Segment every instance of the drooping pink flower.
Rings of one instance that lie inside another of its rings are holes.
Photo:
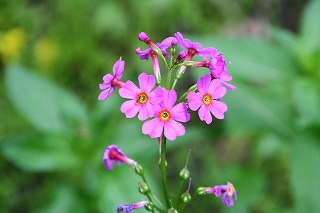
[[[200,193],[209,194],[214,194],[218,197],[220,197],[222,194],[222,203],[226,204],[227,207],[233,206],[234,204],[234,202],[232,198],[233,197],[237,200],[236,190],[232,184],[228,182],[227,185],[223,185],[217,186],[219,185],[212,187],[202,188]]]
[[[168,48],[172,45],[173,40],[177,40],[173,37],[169,37],[165,39],[162,42],[155,44],[156,47],[160,49],[163,55],[168,57],[169,58],[170,58],[170,54],[165,50]],[[136,54],[140,56],[140,59],[144,60],[148,60],[151,55],[152,57],[152,54],[158,54],[151,48],[149,48],[145,50],[141,50],[140,48],[136,48]]]
[[[209,71],[210,69],[211,74],[215,79],[219,79],[224,86],[228,89],[230,90],[234,90],[237,88],[233,85],[228,83],[226,83],[226,81],[230,81],[232,80],[232,76],[228,73],[228,70],[226,66],[226,62],[222,55],[222,53],[218,52],[216,53],[212,52],[210,58],[208,65]]]
[[[115,145],[111,145],[109,146],[108,146],[104,153],[103,159],[105,168],[108,170],[113,170],[113,164],[116,163],[120,166],[122,162],[123,163],[124,163],[132,165],[134,167],[138,166],[137,162],[125,156],[125,154]]]
[[[127,81],[119,91],[120,96],[123,98],[133,99],[131,100],[125,101],[122,105],[120,110],[125,114],[127,118],[131,118],[139,113],[138,118],[140,120],[144,120],[148,118],[153,117],[155,112],[155,106],[159,104],[162,100],[162,89],[158,88],[153,91],[151,90],[156,86],[156,81],[153,75],[148,75],[145,73],[141,73],[138,78],[140,89],[131,81]]]
[[[117,208],[116,212],[119,213],[131,213],[132,211],[132,210],[144,207],[144,206],[148,205],[149,202],[147,201],[141,201],[133,204],[123,205],[125,204],[120,204]]]
[[[199,109],[198,113],[200,120],[204,121],[208,124],[212,123],[212,118],[211,113],[218,119],[224,119],[224,114],[227,110],[227,105],[223,102],[220,101],[222,97],[226,94],[226,88],[222,87],[219,80],[215,79],[211,81],[211,77],[208,73],[204,76],[199,78],[197,85],[198,93],[192,91],[188,93],[187,97],[189,106],[191,110],[195,111]]]
[[[187,50],[187,54],[183,62],[185,63],[186,62],[190,61],[194,55],[198,55],[204,57],[209,56],[212,52],[216,52],[216,48],[211,47],[205,48],[202,49],[202,44],[198,42],[192,42],[188,39],[184,39],[181,33],[180,32],[176,32],[178,33],[175,33],[175,38],[176,38],[179,45]],[[186,66],[181,66],[177,72],[177,78],[180,79],[183,75],[186,68]]]
[[[151,138],[159,138],[164,131],[164,136],[169,140],[175,140],[177,136],[181,136],[185,134],[185,128],[180,122],[188,122],[190,119],[190,115],[187,110],[188,106],[184,103],[180,103],[175,105],[177,98],[177,93],[173,90],[169,90],[163,89],[163,99],[161,103],[156,107],[155,112],[154,119],[145,122],[142,127],[142,133],[150,135]]]
[[[113,75],[111,74],[106,74],[103,78],[103,84],[99,84],[100,90],[104,90],[99,94],[98,99],[99,100],[105,100],[109,98],[114,91],[117,86],[120,87],[121,87],[125,84],[119,80],[122,78],[124,69],[125,63],[126,62],[122,61],[122,57],[119,57],[121,58],[117,61],[116,62],[113,67]]]

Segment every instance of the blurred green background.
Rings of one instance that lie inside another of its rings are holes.
[[[99,88],[103,75],[112,71],[113,64],[122,56],[126,64],[123,80],[135,80],[140,72],[152,73],[151,61],[141,61],[133,49],[139,47],[144,50],[147,46],[137,39],[138,32],[145,31],[154,42],[158,42],[178,31],[191,40],[201,42],[204,47],[215,47],[223,53],[237,90],[228,92],[224,99],[229,108],[223,121],[215,120],[211,126],[199,121],[196,113],[192,113],[192,120],[186,125],[187,134],[168,144],[168,173],[172,198],[176,193],[179,180],[178,173],[184,166],[190,148],[191,153],[188,165],[191,173],[191,194],[197,187],[220,185],[232,182],[237,190],[238,199],[230,209],[221,204],[221,198],[209,195],[198,198],[187,208],[185,212],[320,212],[320,107],[320,0],[292,0],[197,0],[161,0],[121,0],[117,1],[105,0],[0,0],[0,172],[0,213],[37,212],[61,213],[82,212],[114,212],[119,203],[129,204],[140,201],[144,198],[137,190],[138,181],[127,165],[117,167],[111,172],[104,169],[102,161],[103,152],[108,145],[116,144],[130,157],[138,161],[146,170],[146,175],[154,192],[160,196],[157,141],[141,133],[141,123],[136,119],[126,119],[119,109],[123,101],[116,94],[103,103],[98,101]],[[183,82],[194,83],[206,70],[187,70]]]

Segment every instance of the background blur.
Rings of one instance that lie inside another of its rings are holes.
[[[195,200],[185,212],[320,212],[320,82],[320,1],[294,0],[176,0],[120,1],[102,0],[0,0],[0,213],[45,212],[53,213],[90,212],[114,212],[119,203],[129,204],[140,201],[144,198],[137,190],[137,179],[126,164],[111,172],[104,170],[101,156],[108,145],[116,144],[130,157],[137,160],[145,168],[147,177],[155,193],[161,196],[161,191],[155,183],[159,183],[157,142],[141,133],[141,123],[136,118],[128,120],[119,110],[122,101],[116,94],[103,103],[96,100],[100,91],[98,85],[106,73],[110,73],[115,62],[121,55],[126,63],[124,81],[130,79],[134,81],[140,72],[152,72],[151,61],[141,61],[134,51],[138,46],[145,50],[146,45],[137,39],[138,32],[145,31],[154,42],[159,42],[178,31],[191,40],[201,42],[204,47],[215,47],[223,53],[237,90],[228,92],[224,99],[229,108],[223,121],[216,120],[210,126],[199,121],[196,113],[192,113],[192,119],[187,125],[187,135],[169,144],[168,164],[171,192],[174,196],[179,182],[178,171],[184,167],[190,148],[191,153],[188,165],[192,180],[190,193],[200,186],[225,185],[229,180],[236,187],[238,198],[233,207],[227,208],[215,195],[207,195]],[[183,81],[194,83],[206,70],[187,70]],[[135,212],[146,212],[142,209]]]

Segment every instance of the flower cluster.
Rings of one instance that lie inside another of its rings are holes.
[[[220,119],[224,119],[224,114],[228,109],[227,104],[221,101],[227,91],[237,89],[232,84],[228,83],[232,78],[227,69],[225,60],[221,52],[217,52],[216,48],[211,47],[203,48],[199,42],[193,42],[183,37],[181,33],[177,32],[173,37],[166,38],[161,42],[155,44],[146,33],[142,32],[138,35],[139,40],[147,44],[149,48],[142,50],[138,47],[135,51],[141,60],[148,60],[151,56],[152,62],[153,74],[142,72],[138,77],[138,85],[129,79],[125,82],[121,81],[124,72],[125,64],[121,57],[114,65],[113,70],[113,74],[106,74],[103,78],[103,83],[99,85],[101,92],[98,97],[98,100],[105,100],[109,98],[118,86],[120,97],[126,99],[121,106],[120,111],[125,114],[126,118],[132,118],[137,116],[140,121],[143,121],[142,128],[142,133],[158,140],[160,148],[160,167],[162,175],[164,194],[167,206],[167,210],[174,209],[171,203],[168,193],[165,170],[166,166],[165,155],[166,140],[175,140],[178,136],[182,136],[187,132],[183,124],[190,120],[189,110],[198,112],[199,119],[207,124],[212,124],[213,118]],[[103,157],[105,168],[109,170],[113,170],[113,164],[117,162],[118,166],[122,163],[130,164],[146,183],[142,167],[135,161],[125,156],[123,152],[115,145],[109,145],[106,150]],[[176,86],[183,76],[188,67],[193,68],[204,68],[208,70],[207,74],[201,76],[195,84],[190,86],[188,90],[179,97],[176,91]],[[203,188],[202,194],[208,194],[213,193],[217,196],[222,196],[222,200],[228,207],[233,205],[232,195],[236,198],[236,192],[232,184],[230,182],[225,186],[217,186],[213,188]],[[159,212],[167,212],[153,204],[149,187],[148,190],[142,190],[146,194],[149,201],[143,201],[136,204],[126,205],[120,205],[116,212],[131,212],[134,208],[147,207],[153,212],[155,207]],[[164,61],[167,71],[167,78],[165,86],[162,80],[159,62],[159,57]],[[191,61],[195,55],[201,56],[204,61]],[[193,198],[188,195],[188,199],[183,199],[183,202],[190,202]],[[175,77],[171,84],[171,76],[175,70]],[[177,48],[180,48],[180,52],[175,56]]]

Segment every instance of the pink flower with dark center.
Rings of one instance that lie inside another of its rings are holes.
[[[120,166],[122,162],[123,163],[124,163],[132,165],[134,167],[138,166],[137,162],[125,156],[125,154],[115,145],[111,145],[109,146],[108,146],[104,153],[103,159],[105,168],[108,170],[113,170],[113,164],[116,163]]]
[[[131,81],[127,81],[119,91],[120,96],[123,98],[133,99],[124,102],[121,107],[121,111],[125,114],[127,118],[131,118],[139,113],[138,118],[140,120],[144,120],[148,118],[153,117],[155,112],[155,108],[162,100],[162,89],[158,88],[153,91],[151,90],[156,86],[156,81],[153,75],[148,75],[145,73],[141,73],[138,78],[140,89]]]
[[[177,136],[181,136],[185,134],[185,128],[180,122],[188,122],[190,119],[190,115],[187,110],[188,106],[184,103],[180,103],[175,105],[177,98],[177,93],[173,90],[169,90],[163,89],[163,99],[161,103],[156,107],[155,112],[154,119],[146,121],[142,126],[142,133],[150,135],[151,138],[157,138],[161,137],[163,131],[165,137],[169,140],[175,140]]]
[[[197,83],[197,88],[199,92],[197,93],[192,91],[188,93],[187,97],[189,106],[191,110],[195,111],[199,109],[198,113],[200,120],[204,121],[208,124],[212,123],[212,118],[211,113],[218,119],[224,119],[224,114],[227,110],[227,105],[223,102],[220,101],[222,97],[226,94],[226,88],[222,87],[219,80],[215,79],[211,81],[211,77],[208,73],[206,76],[200,77]]]
[[[121,87],[125,84],[119,80],[122,78],[124,69],[125,63],[126,62],[122,61],[122,57],[119,57],[121,58],[117,61],[116,62],[113,67],[113,75],[109,74],[106,74],[103,78],[103,84],[99,84],[100,90],[104,90],[99,94],[98,99],[99,100],[105,100],[109,98],[114,91],[117,86],[120,87]]]
[[[232,184],[228,182],[227,185],[214,186],[213,188],[205,188],[203,189],[203,193],[208,194],[214,194],[218,197],[220,197],[222,194],[222,203],[226,204],[227,207],[229,207],[234,205],[234,202],[232,198],[233,197],[237,200],[236,190]]]

